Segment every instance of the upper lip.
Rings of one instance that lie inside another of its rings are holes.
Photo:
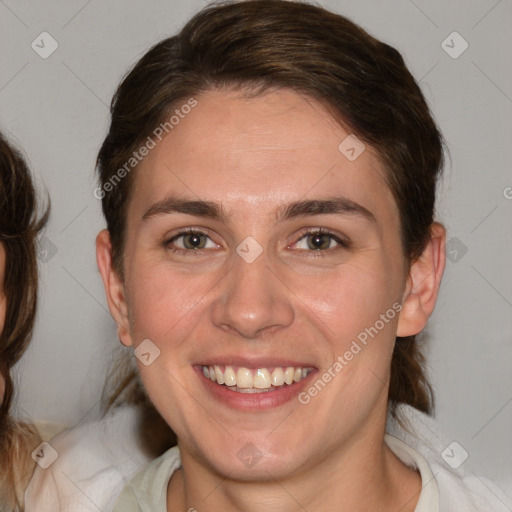
[[[250,356],[246,355],[242,356],[233,355],[231,356],[224,355],[217,357],[209,357],[201,361],[199,364],[203,366],[212,366],[216,365],[221,366],[231,366],[244,367],[249,369],[286,367],[316,368],[314,365],[309,363],[292,359],[277,357],[272,357]]]

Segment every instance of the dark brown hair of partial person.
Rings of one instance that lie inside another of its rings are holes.
[[[114,267],[123,278],[123,253],[127,212],[137,168],[118,181],[116,174],[149,137],[154,139],[153,130],[170,117],[174,109],[210,90],[235,90],[248,96],[256,96],[268,91],[286,88],[321,103],[340,124],[377,151],[386,169],[385,178],[398,206],[403,254],[408,266],[420,256],[430,237],[434,214],[437,181],[443,169],[443,139],[418,84],[408,70],[400,53],[389,45],[376,39],[346,18],[309,3],[278,0],[251,0],[247,1],[215,3],[203,9],[186,24],[179,34],[159,42],[146,53],[123,79],[112,100],[110,128],[98,155],[97,164],[100,186],[116,182],[102,198],[102,206],[111,238]],[[397,337],[392,360],[389,393],[390,412],[395,416],[397,405],[404,403],[430,414],[433,406],[433,393],[427,377],[420,341],[415,336]]]
[[[0,241],[4,247],[6,255],[5,277],[3,288],[6,310],[4,327],[0,335],[0,372],[5,382],[5,393],[0,408],[0,510],[24,510],[24,492],[36,464],[30,454],[40,444],[41,440],[34,426],[27,422],[18,421],[11,416],[11,409],[14,392],[11,369],[19,360],[29,345],[35,320],[38,288],[38,269],[36,255],[36,243],[37,235],[47,222],[49,211],[49,205],[39,218],[36,194],[30,174],[22,155],[8,143],[4,136],[0,133]]]

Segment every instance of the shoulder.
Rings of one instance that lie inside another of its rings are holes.
[[[389,418],[386,432],[401,441],[402,453],[406,452],[409,456],[402,457],[397,449],[397,454],[406,464],[419,468],[422,462],[427,464],[437,485],[439,497],[439,512],[510,512],[510,508],[506,505],[507,499],[501,490],[494,484],[480,475],[470,464],[466,459],[467,455],[462,447],[457,443],[446,441],[433,418],[408,406],[401,405],[398,410],[400,418],[404,419],[404,426]],[[386,442],[391,438],[387,434]]]
[[[173,473],[180,468],[181,462],[180,458],[179,447],[175,446],[153,461],[137,474],[122,491],[114,507],[113,512],[166,512],[166,501],[167,485]]]
[[[111,510],[116,497],[124,486],[151,458],[139,446],[137,432],[138,412],[135,408],[125,407],[113,411],[105,419],[81,424],[56,436],[45,447],[47,464],[41,464],[37,466],[26,492],[26,512],[75,512],[105,510]]]

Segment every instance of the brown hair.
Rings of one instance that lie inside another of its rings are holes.
[[[437,180],[443,167],[443,140],[419,87],[396,49],[376,39],[348,19],[312,4],[277,0],[249,0],[241,2],[225,2],[206,7],[191,19],[178,35],[161,41],[148,51],[125,77],[115,93],[111,107],[111,125],[98,156],[97,164],[101,188],[107,183],[172,111],[175,106],[193,96],[212,89],[233,88],[256,95],[270,89],[281,88],[292,89],[324,104],[336,119],[379,153],[386,167],[386,179],[400,211],[401,238],[404,257],[409,264],[419,257],[429,239],[433,219]],[[410,336],[397,339],[392,360],[389,400],[391,411],[394,415],[398,403],[408,404],[424,412],[431,412],[433,397],[424,369],[424,361],[417,338]],[[123,276],[123,247],[126,230],[126,217],[135,171],[127,175],[102,197],[102,207],[112,241],[113,261],[117,272]]]
[[[6,258],[5,279],[3,285],[3,290],[6,307],[5,323],[0,336],[0,374],[5,382],[5,392],[0,407],[0,452],[2,463],[0,467],[0,510],[23,510],[23,499],[26,486],[35,466],[30,454],[37,447],[41,440],[35,428],[28,423],[14,420],[10,415],[14,391],[10,370],[19,360],[27,348],[30,341],[35,319],[37,300],[38,268],[36,258],[36,237],[45,224],[49,214],[49,207],[38,219],[36,197],[31,177],[22,155],[7,142],[0,133],[0,241],[5,248]]]

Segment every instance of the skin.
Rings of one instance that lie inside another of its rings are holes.
[[[6,254],[5,249],[2,243],[0,243],[0,333],[2,333],[4,325],[6,312],[6,303],[4,289],[5,272],[6,258]],[[4,379],[0,374],[0,404],[3,400],[5,389],[5,383]]]
[[[127,232],[123,263],[124,281],[112,267],[109,235],[105,230],[97,236],[97,260],[122,344],[135,347],[148,338],[160,349],[160,355],[149,367],[139,363],[141,377],[153,403],[178,435],[183,467],[170,480],[167,491],[167,511],[195,509],[204,512],[217,510],[278,511],[313,510],[317,511],[414,510],[421,488],[420,474],[404,465],[384,443],[390,363],[395,337],[420,333],[434,308],[445,263],[445,230],[441,224],[432,225],[432,238],[421,257],[408,269],[400,245],[398,209],[390,191],[383,182],[384,170],[378,155],[370,146],[352,163],[337,148],[349,134],[317,102],[283,89],[250,99],[231,91],[211,91],[197,97],[198,105],[140,164],[127,214]],[[207,358],[226,356],[291,358],[315,367],[319,376],[348,350],[353,340],[398,301],[404,307],[307,406],[294,399],[277,407],[256,411],[242,411],[219,402],[203,387],[193,365]],[[375,223],[355,214],[320,214],[278,221],[277,213],[282,204],[307,199],[320,199],[341,195],[363,206],[373,214]],[[143,220],[144,212],[170,194],[221,203],[229,218],[228,222],[181,213],[162,213]],[[193,227],[207,233],[203,251],[172,252],[170,248],[183,248],[184,237],[168,242],[182,228]],[[347,249],[328,237],[322,250],[310,246],[304,228],[327,229],[340,238],[351,240]],[[254,262],[248,263],[236,253],[236,246],[251,235],[264,251]],[[248,468],[236,455],[249,442],[263,455],[254,466]]]

